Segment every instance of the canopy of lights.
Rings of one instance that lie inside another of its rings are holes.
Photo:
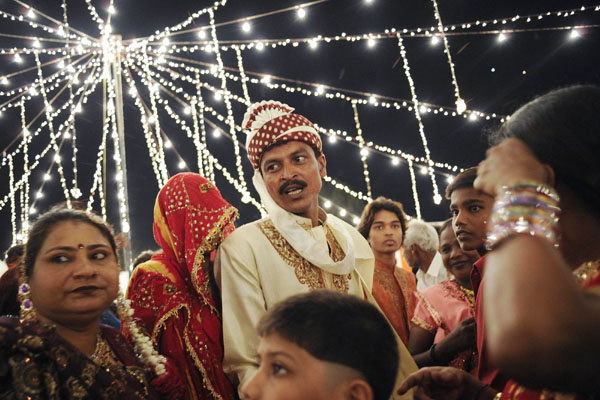
[[[138,234],[129,214],[137,207],[128,190],[133,181],[152,188],[154,195],[173,173],[195,171],[227,188],[231,204],[264,213],[251,181],[252,172],[244,148],[246,132],[240,125],[247,105],[268,98],[289,102],[316,124],[326,146],[325,153],[331,161],[325,181],[320,206],[356,225],[363,205],[379,195],[391,196],[378,181],[399,171],[396,184],[403,187],[405,211],[414,218],[428,218],[421,205],[424,198],[438,208],[443,202],[443,188],[468,164],[451,162],[439,152],[432,151],[430,140],[445,140],[451,150],[452,139],[429,134],[427,118],[501,124],[509,115],[469,105],[470,94],[463,89],[459,64],[453,60],[462,49],[451,46],[455,38],[465,36],[489,36],[499,45],[530,32],[540,35],[562,33],[565,43],[577,41],[600,25],[578,23],[577,16],[599,21],[600,5],[548,10],[526,15],[505,15],[446,24],[442,7],[434,0],[429,3],[432,25],[417,27],[383,27],[373,20],[371,32],[340,31],[335,34],[299,37],[280,28],[280,37],[267,37],[257,30],[261,22],[284,17],[305,25],[328,4],[342,0],[319,0],[301,3],[268,2],[272,9],[234,18],[227,13],[233,5],[226,0],[206,4],[173,26],[160,27],[149,36],[124,38],[112,26],[119,13],[119,1],[96,2],[83,0],[87,9],[88,30],[80,28],[66,0],[31,3],[15,0],[0,3],[0,121],[3,149],[0,167],[0,211],[5,219],[5,234],[13,244],[24,240],[32,220],[49,206],[48,198],[93,210],[109,221],[126,236]],[[408,90],[373,92],[367,75],[359,85],[350,87],[278,73],[269,73],[269,68],[256,68],[256,58],[265,52],[299,55],[289,63],[301,63],[308,51],[326,58],[343,45],[351,51],[374,51],[385,43],[390,52],[372,55],[372,61],[392,64]],[[414,78],[413,59],[420,57],[409,44],[416,41],[435,50],[443,64],[447,86],[439,89],[447,100],[439,104],[420,97],[419,80]],[[414,138],[410,147],[384,139],[363,122],[384,114],[411,119],[410,128],[401,134]],[[315,103],[337,117],[313,119],[298,106]],[[234,39],[222,39],[220,31],[234,27],[240,32]],[[364,7],[377,7],[382,0],[355,0]],[[148,165],[143,175],[131,172],[133,163]],[[352,163],[352,178],[343,170]],[[130,249],[124,255],[127,264],[131,258]]]

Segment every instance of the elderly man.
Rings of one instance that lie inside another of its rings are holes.
[[[434,227],[424,221],[416,220],[412,220],[409,224],[406,232],[403,245],[404,251],[404,256],[408,264],[413,268],[418,267],[416,274],[417,282],[417,290],[420,291],[428,287],[448,279],[448,275],[441,256],[437,250],[439,246],[439,240],[437,232]]]
[[[260,339],[255,329],[262,316],[276,303],[292,295],[319,289],[330,289],[354,295],[374,302],[371,292],[374,266],[374,257],[369,245],[355,228],[332,215],[326,214],[317,204],[322,184],[321,180],[326,174],[326,160],[322,150],[322,142],[313,124],[307,118],[293,113],[293,108],[275,101],[264,101],[250,106],[244,118],[243,127],[249,130],[246,144],[249,158],[255,171],[253,181],[268,214],[266,218],[241,226],[222,243],[215,261],[215,274],[222,290],[223,324],[225,353],[224,368],[237,383],[245,383],[255,372],[259,363],[257,350]],[[400,376],[417,369],[407,350],[401,345]]]

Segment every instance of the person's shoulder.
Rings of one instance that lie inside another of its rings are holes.
[[[255,238],[257,233],[260,233],[260,229],[259,225],[268,219],[264,218],[262,219],[253,221],[236,228],[233,232],[226,237],[221,244],[221,247],[227,247],[233,244],[237,244],[243,242],[247,242]]]
[[[149,278],[147,277],[161,278],[165,279],[174,283],[178,281],[176,275],[166,265],[159,261],[151,260],[138,265],[134,270],[131,276],[130,281],[131,282],[137,281],[144,277]]]

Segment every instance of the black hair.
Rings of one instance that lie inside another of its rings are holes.
[[[448,219],[442,222],[438,229],[438,236],[442,237],[441,236],[441,235],[445,229],[449,228],[448,227],[452,228],[451,224],[452,224],[453,219],[451,218]]]
[[[382,210],[386,210],[396,214],[401,224],[402,236],[402,241],[404,241],[404,237],[405,235],[407,222],[406,221],[406,215],[403,209],[403,205],[399,202],[380,196],[365,207],[362,213],[360,222],[359,223],[357,229],[363,237],[368,238],[370,230],[376,214]]]
[[[506,138],[513,137],[523,141],[542,163],[548,164],[553,168],[557,182],[562,183],[584,202],[593,213],[600,215],[600,87],[592,85],[575,85],[546,93],[523,106],[510,117],[491,138],[491,143],[496,144]]]
[[[24,244],[16,244],[8,249],[5,254],[5,260],[7,264],[12,264],[21,260],[24,254],[24,250],[25,246]]]
[[[138,265],[150,260],[152,256],[158,253],[158,250],[148,250],[150,249],[140,252],[133,262],[132,265],[133,268],[137,267]]]
[[[100,232],[109,242],[116,258],[116,246],[114,234],[110,225],[94,214],[81,210],[70,208],[61,205],[52,208],[37,219],[32,226],[29,232],[27,243],[25,247],[25,255],[24,262],[26,275],[30,277],[33,271],[34,264],[38,254],[45,240],[53,227],[59,223],[67,221],[87,223],[97,228]]]
[[[259,336],[277,334],[302,348],[319,360],[341,364],[361,373],[373,390],[375,400],[387,400],[391,394],[397,375],[399,359],[398,346],[393,330],[387,320],[375,306],[355,296],[328,290],[318,290],[293,296],[277,304],[264,315],[258,326]]]
[[[457,175],[452,182],[446,187],[445,194],[446,199],[450,200],[452,192],[459,189],[468,188],[473,188],[473,184],[477,176],[477,167],[472,167],[467,169],[466,169]]]

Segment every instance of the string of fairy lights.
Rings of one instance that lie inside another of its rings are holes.
[[[422,116],[431,113],[439,116],[504,122],[507,116],[469,109],[461,93],[447,37],[459,35],[497,35],[499,42],[518,32],[566,30],[570,39],[579,38],[579,29],[599,27],[595,25],[571,25],[535,26],[537,21],[564,20],[585,13],[599,13],[600,5],[444,25],[437,1],[431,0],[436,25],[411,29],[395,27],[376,32],[299,38],[218,40],[217,28],[238,23],[244,34],[250,34],[255,20],[283,13],[296,13],[298,20],[305,20],[312,9],[329,0],[317,0],[229,21],[216,22],[216,14],[227,5],[227,0],[221,0],[192,14],[181,23],[156,31],[148,37],[124,40],[113,34],[112,17],[118,12],[113,0],[104,9],[96,8],[91,0],[84,0],[89,17],[99,30],[93,34],[76,29],[69,23],[67,1],[61,0],[62,18],[56,19],[21,0],[12,0],[22,8],[20,12],[0,11],[0,20],[26,26],[33,34],[0,33],[0,37],[22,45],[0,48],[0,55],[18,68],[0,77],[0,114],[18,112],[19,127],[14,140],[3,150],[0,169],[8,168],[8,193],[0,195],[0,210],[9,205],[13,243],[23,240],[29,226],[29,219],[37,213],[36,203],[44,197],[45,186],[52,185],[52,169],[58,174],[58,183],[67,206],[87,193],[87,210],[97,209],[105,219],[110,205],[108,195],[114,193],[122,232],[130,232],[124,153],[119,134],[118,98],[121,79],[126,84],[126,93],[139,113],[139,121],[157,185],[162,187],[170,177],[169,159],[176,156],[176,170],[195,170],[214,181],[220,175],[239,193],[241,202],[252,205],[264,213],[261,203],[251,192],[244,173],[243,146],[244,129],[236,122],[242,119],[234,110],[252,103],[251,93],[258,88],[278,94],[297,94],[308,98],[317,97],[349,104],[356,133],[317,124],[316,128],[331,145],[340,142],[355,147],[360,157],[365,184],[363,192],[331,176],[323,179],[333,190],[364,202],[372,201],[373,195],[368,160],[371,153],[388,158],[392,166],[408,165],[416,218],[422,218],[415,167],[431,181],[434,204],[441,202],[437,179],[444,176],[449,183],[461,167],[435,160],[429,147]],[[370,48],[385,39],[395,39],[411,96],[406,99],[359,91],[248,70],[244,64],[245,52],[305,45],[312,51],[335,42],[364,43]],[[419,101],[404,41],[409,38],[428,38],[432,45],[443,44],[455,100],[452,106]],[[414,115],[424,155],[416,155],[369,140],[369,132],[363,129],[360,116],[381,109],[410,112]],[[102,127],[89,191],[80,179],[76,122],[88,99],[102,87]],[[219,160],[209,148],[209,135],[229,138],[233,151],[231,160]],[[321,206],[356,224],[359,216],[321,195]],[[191,142],[195,151],[195,162],[184,160],[180,148]],[[112,156],[115,173],[114,185],[106,180],[107,161]],[[181,132],[164,132],[165,116],[173,121]],[[33,172],[46,166],[40,185],[31,179]],[[235,52],[236,65],[226,65],[224,54]],[[47,140],[41,151],[34,150],[33,140]],[[211,56],[211,63],[193,57],[196,52]],[[218,109],[207,104],[207,96],[225,108]],[[240,83],[240,94],[231,89],[232,83]]]

